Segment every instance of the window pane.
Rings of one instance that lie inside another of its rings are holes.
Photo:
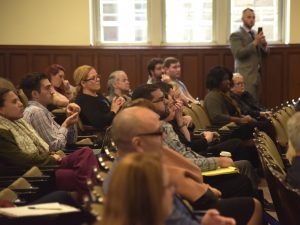
[[[280,30],[279,15],[279,0],[231,0],[231,32],[237,30],[240,25],[242,25],[241,19],[242,15],[242,11],[246,8],[251,8],[255,11],[256,19],[255,26],[251,29],[257,30],[258,27],[263,27],[263,30],[266,37],[267,41],[280,41],[279,28]]]
[[[212,42],[212,36],[213,25],[212,16],[213,13],[212,8],[212,0],[165,0],[166,16],[166,26],[165,30],[166,36],[166,42],[172,43],[177,42],[185,43],[200,42]]]
[[[147,0],[100,0],[100,25],[101,43],[126,43],[147,42],[148,31],[147,24]]]

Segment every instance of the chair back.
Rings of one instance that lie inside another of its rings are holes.
[[[288,138],[286,132],[279,121],[273,116],[269,118],[271,121],[271,122],[275,129],[276,133],[276,138],[281,147],[286,147],[288,142]]]
[[[191,105],[192,109],[198,118],[199,122],[201,126],[201,128],[206,128],[212,125],[211,124],[211,123],[209,118],[205,110],[201,105],[196,103],[192,103]]]
[[[197,115],[195,113],[190,107],[184,106],[183,107],[183,112],[184,114],[192,117],[192,120],[195,126],[196,131],[197,130],[202,128],[204,127],[202,127]]]

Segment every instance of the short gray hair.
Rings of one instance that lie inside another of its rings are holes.
[[[287,125],[287,129],[288,137],[290,141],[290,142],[293,146],[296,151],[296,152],[300,152],[300,112],[297,112],[288,120]]]
[[[108,90],[108,94],[109,96],[113,96],[114,94],[114,89],[113,85],[117,80],[117,75],[121,72],[125,72],[121,70],[117,70],[113,72],[109,75],[107,85]]]

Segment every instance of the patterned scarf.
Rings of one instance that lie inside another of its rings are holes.
[[[41,153],[48,153],[49,151],[49,147],[47,143],[40,137],[32,127],[31,125],[26,122],[23,118],[13,121],[9,120],[4,117],[0,115],[0,127],[10,131],[13,135],[15,140],[21,151],[27,154],[30,154],[38,152]]]

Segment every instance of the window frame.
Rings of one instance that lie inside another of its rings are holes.
[[[165,0],[147,0],[147,12],[148,26],[147,31],[148,33],[146,42],[140,43],[105,43],[101,42],[101,29],[97,29],[100,27],[100,0],[90,0],[90,15],[91,45],[100,46],[142,46],[146,47],[153,46],[211,46],[229,45],[229,41],[228,38],[231,32],[231,0],[221,0],[223,1],[213,0],[212,7],[213,7],[212,38],[211,42],[191,42],[193,43],[184,42],[170,43],[166,42],[166,36],[164,26],[166,23],[166,14],[165,12],[166,4]],[[270,41],[269,44],[282,44],[286,42],[288,27],[286,26],[287,20],[287,9],[288,3],[283,0],[278,0],[279,15],[280,20],[278,20],[278,34],[279,41]]]

